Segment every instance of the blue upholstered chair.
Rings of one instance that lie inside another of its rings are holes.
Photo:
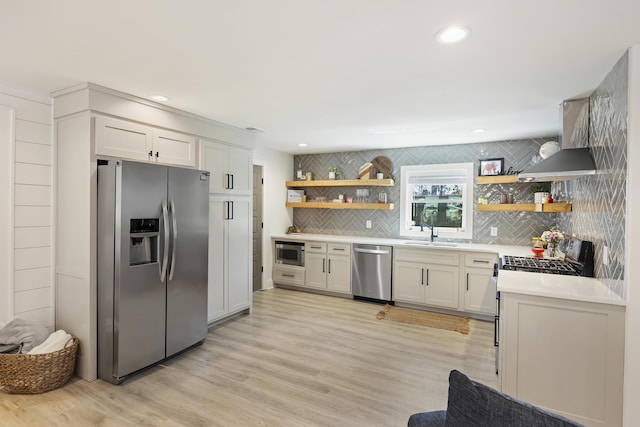
[[[409,418],[408,427],[472,427],[476,426],[481,427],[558,427],[583,426],[578,423],[509,396],[477,382],[471,380],[457,370],[450,371],[449,380],[448,405],[446,410],[441,410],[414,414]]]

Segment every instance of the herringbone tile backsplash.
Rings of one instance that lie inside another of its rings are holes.
[[[294,156],[294,168],[300,166],[304,172],[312,172],[315,179],[327,179],[329,167],[338,166],[346,179],[356,179],[360,166],[378,156],[386,156],[392,161],[396,187],[371,187],[369,200],[375,202],[380,192],[387,192],[389,202],[396,204],[396,208],[390,211],[362,210],[294,209],[294,224],[309,233],[399,238],[400,218],[399,204],[400,192],[400,166],[408,165],[474,162],[476,171],[481,158],[505,158],[505,169],[520,170],[540,160],[538,154],[539,146],[552,138],[547,138],[458,145],[417,147],[381,150],[305,155]],[[474,225],[473,242],[522,245],[530,244],[531,236],[536,236],[558,223],[558,214],[546,214],[530,212],[483,212],[474,212]],[[497,203],[503,193],[513,193],[516,203],[533,202],[529,184],[502,184],[498,185],[474,185],[474,200],[483,197]],[[323,196],[328,200],[334,199],[341,193],[355,198],[355,188],[308,188],[307,192],[308,198]],[[490,237],[490,227],[498,227],[498,237]],[[365,229],[366,220],[372,220],[372,229]]]
[[[577,237],[595,242],[595,276],[620,296],[625,297],[624,279],[627,148],[628,93],[628,54],[625,54],[590,98],[590,128],[588,145],[596,163],[597,174],[572,181],[554,183],[552,192],[573,203],[572,213],[553,214],[526,212],[474,212],[473,243],[529,245],[531,238],[554,226]],[[327,179],[329,167],[338,166],[346,179],[355,178],[361,165],[379,156],[388,156],[393,163],[393,173],[396,178],[396,187],[370,188],[370,201],[375,202],[379,192],[386,192],[390,203],[396,203],[396,209],[391,211],[359,210],[294,209],[294,224],[309,233],[399,238],[399,189],[400,166],[407,165],[473,162],[478,168],[479,158],[505,158],[505,168],[524,169],[540,160],[538,148],[549,139],[557,140],[557,135],[546,138],[459,145],[418,147],[324,154],[298,155],[294,157],[294,168],[300,165],[304,172],[312,172],[315,179]],[[533,202],[530,184],[502,184],[498,185],[474,185],[474,200],[484,197],[495,203],[503,193],[513,193],[516,203]],[[329,201],[341,193],[355,197],[355,188],[309,188],[307,197],[325,196]],[[606,244],[611,254],[609,265],[603,264],[603,248]],[[490,227],[498,227],[498,237],[490,237]],[[367,230],[364,223],[371,219],[373,227]]]
[[[623,56],[604,80],[590,97],[590,118],[589,147],[596,166],[597,174],[570,182],[568,191],[571,195],[573,204],[573,213],[563,217],[561,223],[563,228],[583,238],[594,242],[595,252],[595,276],[620,296],[624,298],[625,233],[627,148],[628,92],[628,53]],[[609,247],[609,265],[603,265],[603,246]]]

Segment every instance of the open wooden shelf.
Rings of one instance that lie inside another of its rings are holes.
[[[477,204],[477,211],[520,211],[543,212],[547,213],[556,212],[571,212],[572,208],[572,205],[567,203],[549,203],[539,204],[531,203],[497,204]]]
[[[490,184],[511,183],[517,183],[518,175],[498,175],[496,176],[479,176],[475,179],[477,184]]]
[[[323,202],[286,202],[286,207],[299,208],[312,208],[335,209],[364,209],[387,210],[394,210],[394,204],[374,203],[345,203]]]
[[[376,186],[394,186],[394,179],[369,179],[367,180],[357,179],[351,180],[310,180],[312,181],[300,180],[286,181],[286,187],[298,188],[307,187],[353,187]]]

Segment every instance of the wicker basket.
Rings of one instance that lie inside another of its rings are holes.
[[[65,348],[54,352],[39,354],[0,354],[0,391],[12,394],[37,394],[46,392],[60,387],[69,381],[75,370],[77,353],[80,341],[74,337],[65,344]]]

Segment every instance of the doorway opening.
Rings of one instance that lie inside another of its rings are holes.
[[[263,271],[262,258],[262,241],[263,219],[263,166],[253,165],[253,234],[252,238],[253,244],[253,293],[262,289],[262,275]]]

